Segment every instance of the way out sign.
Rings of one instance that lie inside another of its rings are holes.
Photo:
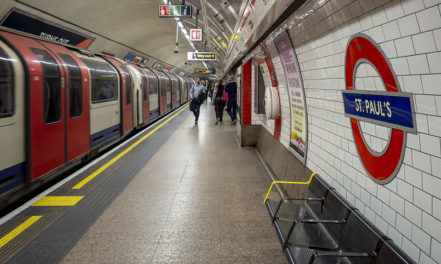
[[[190,40],[193,41],[202,41],[202,29],[190,29]]]
[[[364,167],[367,173],[375,181],[380,184],[385,184],[391,181],[397,174],[401,166],[404,155],[406,144],[406,136],[408,132],[413,133],[417,133],[415,118],[415,113],[412,94],[401,92],[398,81],[391,65],[381,49],[371,38],[363,34],[356,34],[349,40],[346,52],[345,65],[345,75],[346,91],[342,92],[345,114],[349,118],[357,151]],[[391,128],[391,132],[385,148],[382,152],[373,151],[366,142],[360,127],[359,121],[364,121]],[[379,74],[384,85],[387,91],[362,90],[364,91],[357,90],[355,84],[357,68],[363,63],[370,64]]]

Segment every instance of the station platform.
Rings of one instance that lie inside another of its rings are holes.
[[[236,138],[236,126],[231,125],[230,117],[225,113],[223,125],[214,125],[215,119],[213,107],[206,103],[201,106],[199,125],[194,125],[194,116],[186,107],[167,117],[92,165],[84,169],[57,189],[33,202],[30,206],[0,226],[1,245],[0,250],[0,262],[8,263],[194,263],[226,264],[231,263],[287,263],[262,202],[271,182],[254,149],[240,148]]]

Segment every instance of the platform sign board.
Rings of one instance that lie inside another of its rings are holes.
[[[213,61],[217,60],[217,58],[216,53],[212,52],[187,52],[187,60],[198,61]]]
[[[1,22],[1,26],[16,30],[61,43],[62,44],[67,44],[86,49],[91,45],[94,39],[85,35],[52,22],[18,9],[13,9]]]
[[[300,67],[288,32],[286,31],[279,36],[275,41],[275,44],[279,54],[284,69],[286,80],[289,97],[291,122],[290,149],[295,156],[304,163],[306,162],[307,146],[307,122],[306,103],[302,77],[300,73]]]
[[[184,17],[191,17],[192,15],[192,6],[190,5],[159,5],[159,17],[162,18]]]
[[[404,155],[406,144],[406,136],[408,132],[413,133],[417,133],[414,108],[412,94],[406,93],[402,93],[398,81],[391,65],[384,53],[376,42],[369,37],[363,34],[356,34],[350,38],[346,51],[345,66],[345,78],[346,90],[342,92],[343,98],[345,115],[350,118],[351,127],[353,132],[355,145],[362,163],[368,175],[376,182],[380,184],[385,184],[394,179],[400,169]],[[357,91],[355,88],[355,80],[357,69],[363,63],[367,63],[372,65],[378,72],[386,88],[386,91]],[[359,121],[364,121],[391,128],[389,140],[386,144],[386,148],[380,153],[371,149],[367,144],[362,133]]]
[[[190,29],[190,40],[193,41],[202,41],[202,29]]]

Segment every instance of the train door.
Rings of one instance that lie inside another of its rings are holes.
[[[149,70],[145,68],[143,70],[147,77],[148,82],[148,88],[147,86],[148,92],[148,97],[149,111],[150,119],[159,115],[159,105],[158,84],[158,79],[154,73]]]
[[[168,76],[164,74],[164,78],[166,82],[166,86],[167,88],[166,92],[167,104],[167,111],[170,111],[172,108],[172,85],[173,85],[171,80]]]
[[[64,96],[64,75],[62,67],[60,65],[47,49],[35,40],[6,32],[0,32],[0,34],[12,44],[23,59],[29,70],[26,75],[28,82],[25,93],[26,99],[27,124],[26,128],[27,132],[27,142],[26,147],[28,166],[31,181],[36,179],[58,167],[64,164],[66,157],[65,141]]]
[[[141,81],[139,87],[137,89],[137,105],[138,119],[138,123],[136,124],[140,125],[148,121],[150,116],[148,96],[148,78],[142,68],[138,66],[130,66],[136,69],[139,74]]]
[[[171,88],[171,100],[169,108],[169,110],[174,109],[176,106],[177,108],[177,90],[178,86],[176,78],[170,73],[165,73],[167,76],[169,80]]]
[[[125,66],[117,60],[113,58],[106,58],[106,60],[112,64],[117,70],[120,76],[120,87],[121,91],[120,92],[122,100],[121,101],[121,107],[122,115],[121,113],[122,133],[127,134],[133,129],[134,125],[134,121],[133,98],[133,93],[132,78],[126,66]]]
[[[151,69],[151,71],[155,73],[155,74],[158,78],[159,90],[159,101],[160,115],[165,114],[163,113],[167,112],[168,99],[167,92],[167,82],[163,73],[160,72],[155,69]]]
[[[89,75],[84,63],[80,60],[69,50],[64,47],[50,43],[44,42],[39,42],[48,48],[55,57],[57,57],[63,67],[65,78],[65,95],[64,99],[65,105],[66,139],[66,149],[67,161],[69,161],[79,157],[87,153],[90,147],[90,141],[89,137],[90,129],[90,120],[88,104],[89,100]]]
[[[181,94],[182,96],[182,86],[183,88],[182,82],[183,82],[181,78],[178,76],[175,77],[178,79],[177,98],[177,103],[179,107],[182,103]]]

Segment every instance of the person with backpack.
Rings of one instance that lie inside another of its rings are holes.
[[[232,121],[232,125],[235,125],[237,122],[237,113],[236,115],[237,109],[237,86],[236,82],[233,81],[231,77],[229,82],[226,86],[225,91],[228,93],[227,112],[230,116]]]
[[[190,109],[193,113],[195,117],[195,125],[197,125],[200,111],[200,107],[203,102],[205,98],[205,87],[201,82],[200,78],[196,78],[196,83],[191,87],[190,92],[190,99],[192,100],[190,104]]]
[[[217,92],[215,93],[214,100],[216,119],[215,125],[220,124],[222,124],[223,118],[223,114],[226,103],[226,100],[228,100],[228,96],[225,91],[225,86],[222,80],[219,80],[219,83],[217,88]]]

